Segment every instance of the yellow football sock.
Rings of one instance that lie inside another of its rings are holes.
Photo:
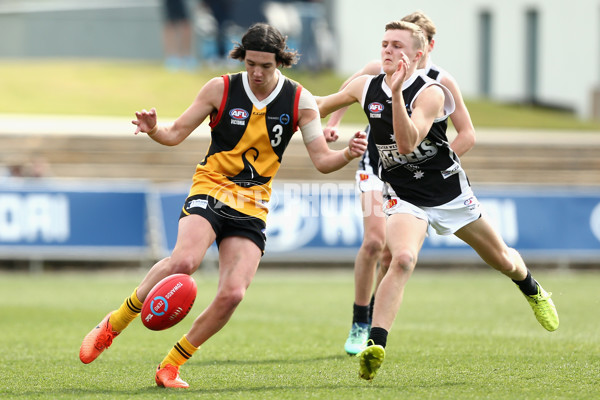
[[[112,313],[109,319],[109,323],[110,322],[114,331],[120,332],[126,328],[129,324],[132,321],[140,314],[142,307],[143,303],[138,299],[137,294],[137,287],[130,297],[126,298],[120,308]]]
[[[196,347],[191,344],[184,335],[174,346],[167,355],[161,363],[159,367],[164,368],[168,364],[176,366],[181,366],[197,351],[199,347]]]

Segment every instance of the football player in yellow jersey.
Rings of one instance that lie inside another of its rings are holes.
[[[358,133],[350,139],[348,147],[338,151],[329,149],[323,134],[318,108],[314,97],[297,83],[283,76],[277,67],[289,67],[297,61],[297,53],[287,48],[285,37],[273,27],[262,23],[251,26],[229,56],[245,63],[245,72],[214,78],[204,85],[189,108],[169,126],[157,124],[156,110],[136,112],[136,134],[143,132],[160,144],[171,146],[179,144],[195,130],[206,118],[210,117],[211,143],[205,158],[198,164],[190,192],[181,213],[176,245],[171,255],[154,265],[139,285],[117,310],[111,312],[84,338],[80,351],[80,360],[86,364],[95,360],[140,312],[144,300],[155,284],[165,277],[177,273],[192,274],[199,266],[208,248],[216,241],[219,248],[219,283],[215,298],[194,321],[191,328],[175,345],[158,366],[155,379],[158,386],[185,388],[190,386],[179,377],[179,367],[191,357],[198,348],[226,324],[241,301],[254,276],[264,250],[267,207],[273,178],[279,168],[284,150],[294,132],[299,127],[311,160],[319,172],[326,173],[340,169],[362,154],[368,145],[363,133]]]

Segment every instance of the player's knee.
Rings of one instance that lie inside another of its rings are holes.
[[[217,301],[222,309],[227,309],[229,310],[234,309],[240,304],[243,299],[245,295],[246,290],[241,287],[236,288],[227,288],[221,289],[217,295]]]
[[[394,269],[399,270],[403,272],[413,272],[416,262],[416,257],[409,251],[402,251],[396,254],[391,257],[389,269]]]
[[[361,247],[368,257],[380,257],[385,245],[385,241],[383,239],[376,237],[366,237],[363,242]]]
[[[170,274],[181,273],[190,275],[195,272],[198,267],[198,262],[192,257],[176,257],[178,258],[171,257],[169,261],[170,270]]]

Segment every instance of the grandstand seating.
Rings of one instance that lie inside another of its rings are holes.
[[[16,157],[24,162],[34,157],[42,157],[49,164],[52,175],[56,177],[81,178],[135,178],[159,182],[186,181],[191,178],[196,164],[203,158],[209,144],[208,132],[196,132],[182,144],[172,147],[163,146],[142,135],[124,134],[103,136],[98,134],[58,133],[49,134],[44,132],[20,133],[0,132],[0,165]],[[600,185],[600,134],[595,133],[511,131],[507,132],[480,130],[476,146],[461,159],[472,183],[491,184],[517,183],[567,186],[576,185]],[[320,174],[312,164],[300,137],[296,134],[284,156],[282,165],[277,180],[314,180],[353,181],[357,162],[351,166],[330,174]],[[342,148],[348,139],[342,139],[337,143],[330,144],[332,148]],[[344,137],[348,138],[352,127],[347,127]]]

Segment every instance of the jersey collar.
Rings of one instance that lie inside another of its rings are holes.
[[[249,84],[248,75],[247,71],[242,71],[242,80],[244,89],[248,97],[256,108],[260,110],[267,106],[270,102],[274,100],[280,92],[283,86],[284,81],[283,76],[279,70],[276,70],[278,81],[276,87],[268,97],[261,101],[258,100],[255,95],[252,91]]]

